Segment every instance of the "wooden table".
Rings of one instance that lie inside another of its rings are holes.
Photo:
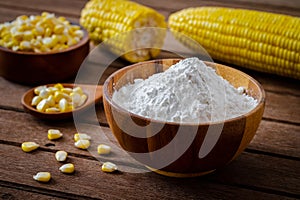
[[[255,137],[249,146],[235,161],[211,174],[201,177],[185,179],[180,179],[165,177],[152,172],[142,173],[137,173],[140,169],[117,145],[107,124],[101,103],[96,106],[98,119],[100,123],[88,117],[84,118],[82,125],[88,128],[90,134],[93,138],[91,150],[87,151],[76,149],[73,144],[73,136],[76,131],[73,120],[53,122],[39,120],[24,112],[20,102],[21,95],[31,87],[11,82],[0,77],[0,156],[0,195],[1,199],[295,199],[300,198],[300,81],[239,68],[255,78],[261,83],[265,90],[267,99],[265,112],[262,121]],[[203,5],[224,6],[229,6],[277,12],[300,16],[300,0],[266,0],[262,2],[258,0],[235,0],[226,2],[221,0],[204,0],[200,1],[188,0],[173,1],[169,0],[138,0],[138,2],[156,9],[167,17],[170,13],[186,7]],[[9,21],[22,14],[39,14],[44,10],[68,17],[71,20],[78,21],[81,11],[87,0],[0,0],[0,22]],[[58,168],[61,164],[54,159],[54,155],[57,150],[66,150],[69,154],[69,162],[75,163],[76,171],[73,175],[66,175],[59,172]],[[114,145],[113,152],[110,156],[97,156],[94,151],[99,142],[107,142]],[[40,149],[29,154],[22,152],[20,146],[23,141],[35,141],[41,145]],[[48,171],[52,173],[52,180],[48,183],[42,184],[33,180],[32,176],[39,171]],[[110,174],[101,171],[101,164],[105,161],[112,161],[120,167],[120,173]],[[51,128],[60,129],[64,134],[62,139],[55,141],[48,141],[47,130]],[[109,68],[100,82],[100,85],[109,74],[127,64],[121,60],[117,60]]]

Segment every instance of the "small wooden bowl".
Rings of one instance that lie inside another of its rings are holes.
[[[33,85],[60,82],[71,78],[75,76],[82,63],[88,54],[89,52],[89,39],[87,31],[83,29],[84,33],[84,37],[77,44],[72,46],[67,49],[61,51],[57,51],[41,53],[18,51],[13,51],[9,49],[0,46],[0,75],[9,80],[12,81],[24,84]]]
[[[101,85],[94,85],[76,84],[74,87],[74,84],[68,83],[62,83],[62,85],[66,88],[73,88],[77,86],[81,87],[83,91],[87,96],[88,97],[85,103],[81,106],[71,111],[65,112],[50,113],[42,112],[38,111],[35,107],[31,106],[31,102],[34,96],[35,96],[34,91],[35,88],[33,88],[24,93],[21,99],[21,103],[23,106],[24,110],[28,113],[29,113],[35,117],[45,120],[62,120],[72,118],[74,114],[80,114],[95,104],[101,101],[103,94],[103,90]],[[56,84],[47,84],[47,87],[53,86]]]
[[[235,87],[243,86],[248,92],[248,94],[257,99],[258,105],[251,111],[244,115],[221,122],[197,124],[193,123],[179,123],[158,121],[143,117],[129,112],[115,104],[112,100],[112,95],[114,91],[137,78],[146,78],[155,73],[162,72],[169,68],[173,64],[177,63],[180,59],[162,59],[138,63],[119,70],[110,76],[106,81],[103,87],[103,99],[106,116],[111,130],[121,146],[126,151],[137,160],[145,165],[150,169],[158,173],[169,176],[178,177],[188,177],[204,175],[213,171],[225,165],[234,159],[243,151],[253,138],[261,120],[263,114],[265,103],[265,94],[263,89],[258,82],[246,74],[238,70],[223,65],[206,62],[206,64],[216,69],[216,72],[231,83]],[[209,130],[213,134],[212,130],[221,131],[220,137],[209,153],[205,156],[199,156],[200,148],[208,144],[204,139]],[[182,145],[190,140],[190,144],[184,150]],[[170,158],[175,158],[166,165],[161,164]]]

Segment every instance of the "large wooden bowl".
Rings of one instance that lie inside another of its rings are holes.
[[[9,49],[0,46],[0,75],[9,80],[20,83],[25,84],[32,85],[36,85],[50,83],[54,83],[69,79],[75,76],[83,61],[89,53],[89,39],[87,31],[83,29],[84,33],[84,37],[77,44],[72,46],[67,49],[60,51],[49,52],[41,53],[18,51],[13,51]]]
[[[180,124],[149,119],[129,112],[115,104],[112,100],[112,94],[122,86],[132,81],[137,78],[146,78],[155,73],[164,71],[172,65],[178,62],[181,59],[164,59],[138,63],[119,70],[110,76],[106,81],[103,87],[104,92],[103,99],[106,116],[110,127],[114,135],[123,149],[127,151],[129,154],[155,172],[168,176],[181,177],[199,176],[213,171],[225,165],[234,159],[243,151],[253,138],[261,120],[263,114],[265,102],[265,94],[263,89],[258,82],[246,74],[238,70],[223,65],[206,62],[206,64],[216,69],[217,73],[230,82],[233,86],[237,87],[242,86],[246,88],[248,94],[257,99],[258,104],[253,110],[246,114],[223,122],[197,124],[189,123]],[[208,131],[220,131],[220,136],[216,143],[209,153],[205,156],[199,156],[199,150],[204,143],[204,139]],[[172,157],[174,161],[165,166],[160,166],[160,164]],[[181,146],[191,141],[186,150]]]

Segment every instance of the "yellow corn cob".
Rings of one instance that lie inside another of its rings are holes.
[[[168,24],[171,30],[178,39],[185,43],[184,37],[177,36],[182,34],[187,36],[198,42],[214,59],[264,72],[272,73],[284,76],[300,79],[300,18],[279,14],[250,10],[214,7],[201,7],[197,8],[189,8],[175,13],[169,16]]]
[[[90,35],[91,40],[97,43],[104,41],[106,41],[112,51],[118,55],[122,55],[122,57],[131,62],[137,62],[147,60],[156,56],[159,54],[165,35],[166,22],[164,16],[152,9],[130,1],[122,0],[90,0],[82,10],[81,14],[80,23],[83,27],[87,29]],[[164,29],[155,28],[139,29],[145,27],[159,27]]]

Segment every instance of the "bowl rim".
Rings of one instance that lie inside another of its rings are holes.
[[[231,70],[237,71],[245,76],[259,88],[261,95],[260,99],[257,99],[257,104],[253,109],[242,115],[228,119],[220,121],[199,123],[193,122],[177,122],[165,121],[139,115],[127,110],[115,103],[109,95],[108,92],[107,87],[108,89],[108,84],[115,75],[122,71],[141,65],[145,63],[149,63],[157,61],[160,62],[164,60],[177,60],[179,61],[185,58],[164,58],[162,59],[158,59],[140,62],[133,64],[127,66],[112,73],[105,81],[103,85],[103,100],[107,101],[110,105],[121,112],[126,113],[127,113],[132,117],[139,118],[143,120],[148,121],[155,123],[161,123],[171,125],[179,125],[196,126],[203,125],[205,126],[229,123],[231,122],[240,120],[247,117],[251,115],[261,108],[261,107],[265,105],[265,93],[264,89],[259,82],[249,75],[239,70],[229,66],[212,62],[206,61],[204,61],[205,64],[209,63],[211,64],[215,64],[231,68]]]
[[[51,55],[60,54],[74,50],[80,47],[85,45],[90,40],[89,35],[86,29],[85,29],[80,25],[77,23],[72,23],[71,21],[71,24],[78,25],[84,33],[83,37],[81,38],[79,42],[73,45],[68,47],[68,48],[62,50],[58,50],[46,52],[40,52],[24,51],[14,51],[11,49],[1,46],[0,47],[0,51],[1,51],[13,54],[22,55],[43,56],[41,55]]]

